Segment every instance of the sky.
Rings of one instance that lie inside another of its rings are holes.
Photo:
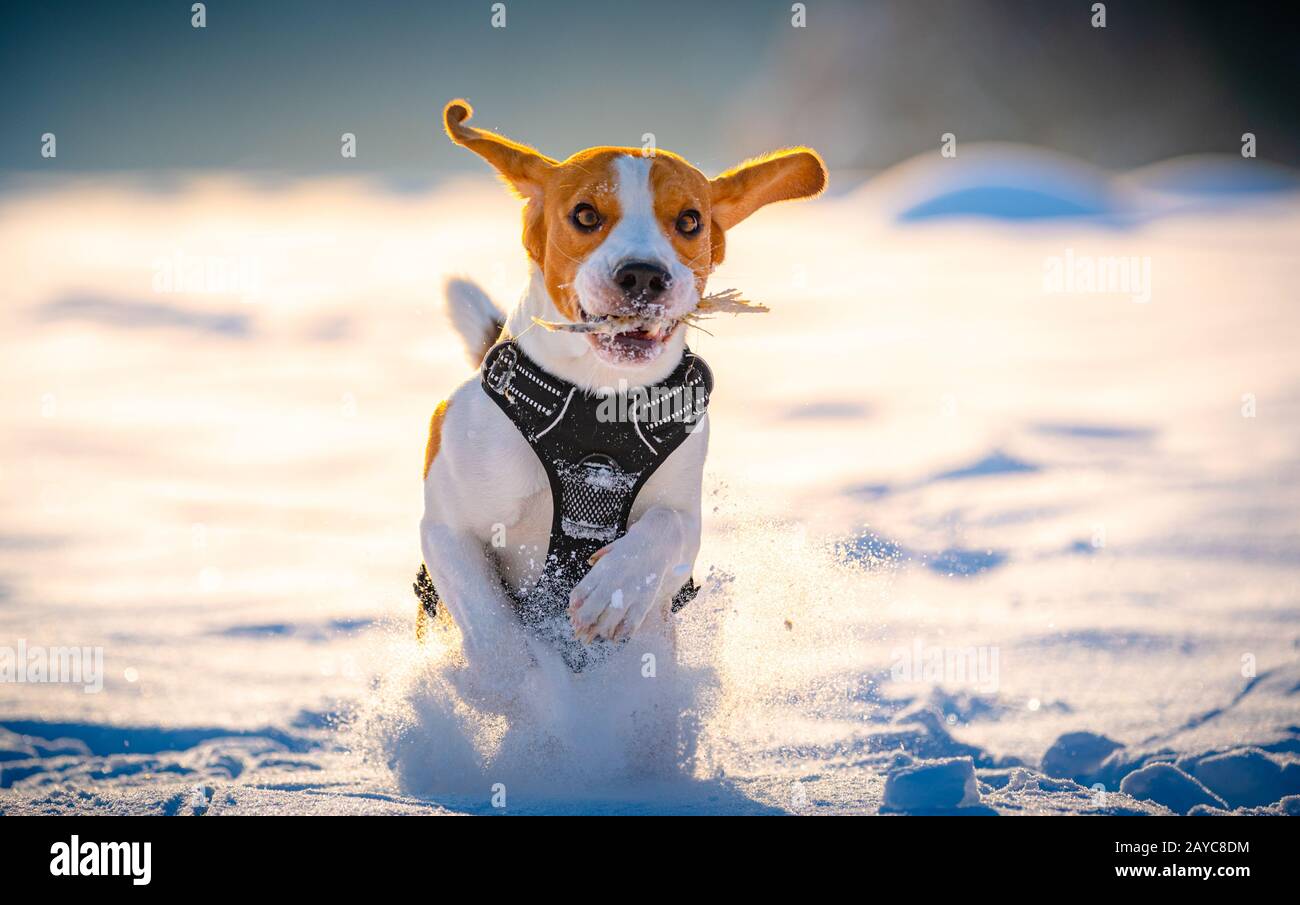
[[[616,4],[569,5],[513,0],[506,5],[506,28],[491,27],[491,3],[352,3],[282,0],[272,3],[208,3],[206,29],[192,28],[188,3],[75,4],[57,2],[7,10],[3,52],[6,96],[0,167],[39,167],[39,133],[53,130],[59,137],[59,165],[77,169],[127,169],[165,167],[233,167],[318,171],[344,167],[339,136],[348,131],[358,136],[356,165],[365,169],[409,171],[453,165],[468,156],[434,140],[442,107],[452,97],[467,96],[480,112],[478,124],[514,131],[561,157],[592,143],[639,145],[646,130],[707,155],[714,142],[689,137],[705,130],[734,89],[756,70],[777,18],[741,14],[742,3],[661,3],[658,14],[667,24],[690,19],[692,27],[667,26],[648,33],[637,24],[642,14]],[[725,32],[730,47],[720,53],[716,39]],[[669,30],[673,34],[671,54],[661,44]]]
[[[1294,37],[1272,20],[1266,4],[1241,8],[1194,2],[1110,3],[1105,29],[1093,27],[1090,4],[1017,0],[893,0],[877,3],[810,0],[800,29],[786,0],[667,0],[651,5],[583,0],[507,0],[504,28],[494,28],[491,1],[456,3],[214,0],[206,5],[206,28],[194,28],[186,0],[116,3],[53,1],[4,7],[0,21],[0,171],[101,171],[221,168],[311,174],[361,170],[404,176],[473,170],[471,156],[438,139],[438,114],[446,100],[464,95],[477,107],[479,125],[496,128],[559,158],[596,143],[640,146],[644,133],[706,168],[720,168],[778,145],[814,144],[836,169],[881,169],[937,144],[946,131],[963,140],[1018,140],[1065,151],[1104,166],[1134,166],[1189,152],[1234,152],[1244,131],[1258,132],[1261,158],[1300,163],[1300,124],[1292,95],[1300,76]],[[57,159],[41,158],[41,135],[57,135]],[[344,132],[357,135],[356,159],[339,154]]]

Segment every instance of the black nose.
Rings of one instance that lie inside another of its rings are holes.
[[[639,301],[652,301],[668,289],[671,283],[670,275],[663,267],[647,262],[632,261],[621,264],[614,274],[614,281],[628,299]]]

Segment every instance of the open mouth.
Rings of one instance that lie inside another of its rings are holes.
[[[656,358],[669,338],[680,323],[679,319],[609,315],[605,316],[592,316],[583,311],[582,331],[602,358],[618,362],[644,362]]]

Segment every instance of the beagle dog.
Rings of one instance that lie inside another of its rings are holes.
[[[710,179],[679,156],[663,151],[594,146],[560,161],[494,133],[468,125],[473,110],[467,102],[453,99],[444,109],[445,130],[451,140],[484,158],[524,203],[522,241],[532,269],[522,300],[505,316],[479,288],[463,279],[448,282],[449,315],[477,366],[500,339],[511,346],[509,362],[528,361],[526,389],[536,389],[548,424],[541,429],[523,427],[507,413],[508,388],[496,399],[486,367],[437,406],[430,422],[424,466],[424,511],[419,534],[427,577],[456,625],[467,662],[513,676],[539,656],[535,633],[520,615],[520,600],[542,579],[559,517],[555,482],[538,449],[538,435],[557,426],[561,395],[598,398],[663,384],[689,360],[683,318],[696,311],[710,273],[724,259],[725,232],[768,203],[818,196],[828,180],[823,162],[812,149],[794,148],[767,154]],[[587,646],[612,642],[670,625],[673,600],[687,582],[700,545],[702,474],[708,442],[707,414],[702,414],[637,487],[618,537],[600,538],[558,613],[570,643]],[[425,631],[426,607],[416,634]]]

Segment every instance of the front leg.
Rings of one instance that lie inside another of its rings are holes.
[[[525,665],[531,660],[524,632],[503,589],[495,567],[481,541],[468,532],[426,518],[421,525],[421,539],[424,561],[441,598],[461,632],[466,659],[474,666],[508,667]]]
[[[625,535],[596,553],[594,567],[574,588],[570,596],[569,617],[577,638],[589,643],[599,636],[612,641],[629,637],[637,631],[658,602],[662,591],[667,588],[674,592],[685,581],[699,547],[700,530],[698,517],[677,509],[659,506],[646,511]]]
[[[491,554],[488,539],[494,524],[514,526],[524,501],[545,486],[545,475],[522,437],[474,378],[461,385],[442,410],[443,418],[431,425],[424,486],[425,513],[420,526],[421,550],[435,588],[462,635],[464,656],[477,674],[516,677],[539,658],[502,583],[495,557]]]

